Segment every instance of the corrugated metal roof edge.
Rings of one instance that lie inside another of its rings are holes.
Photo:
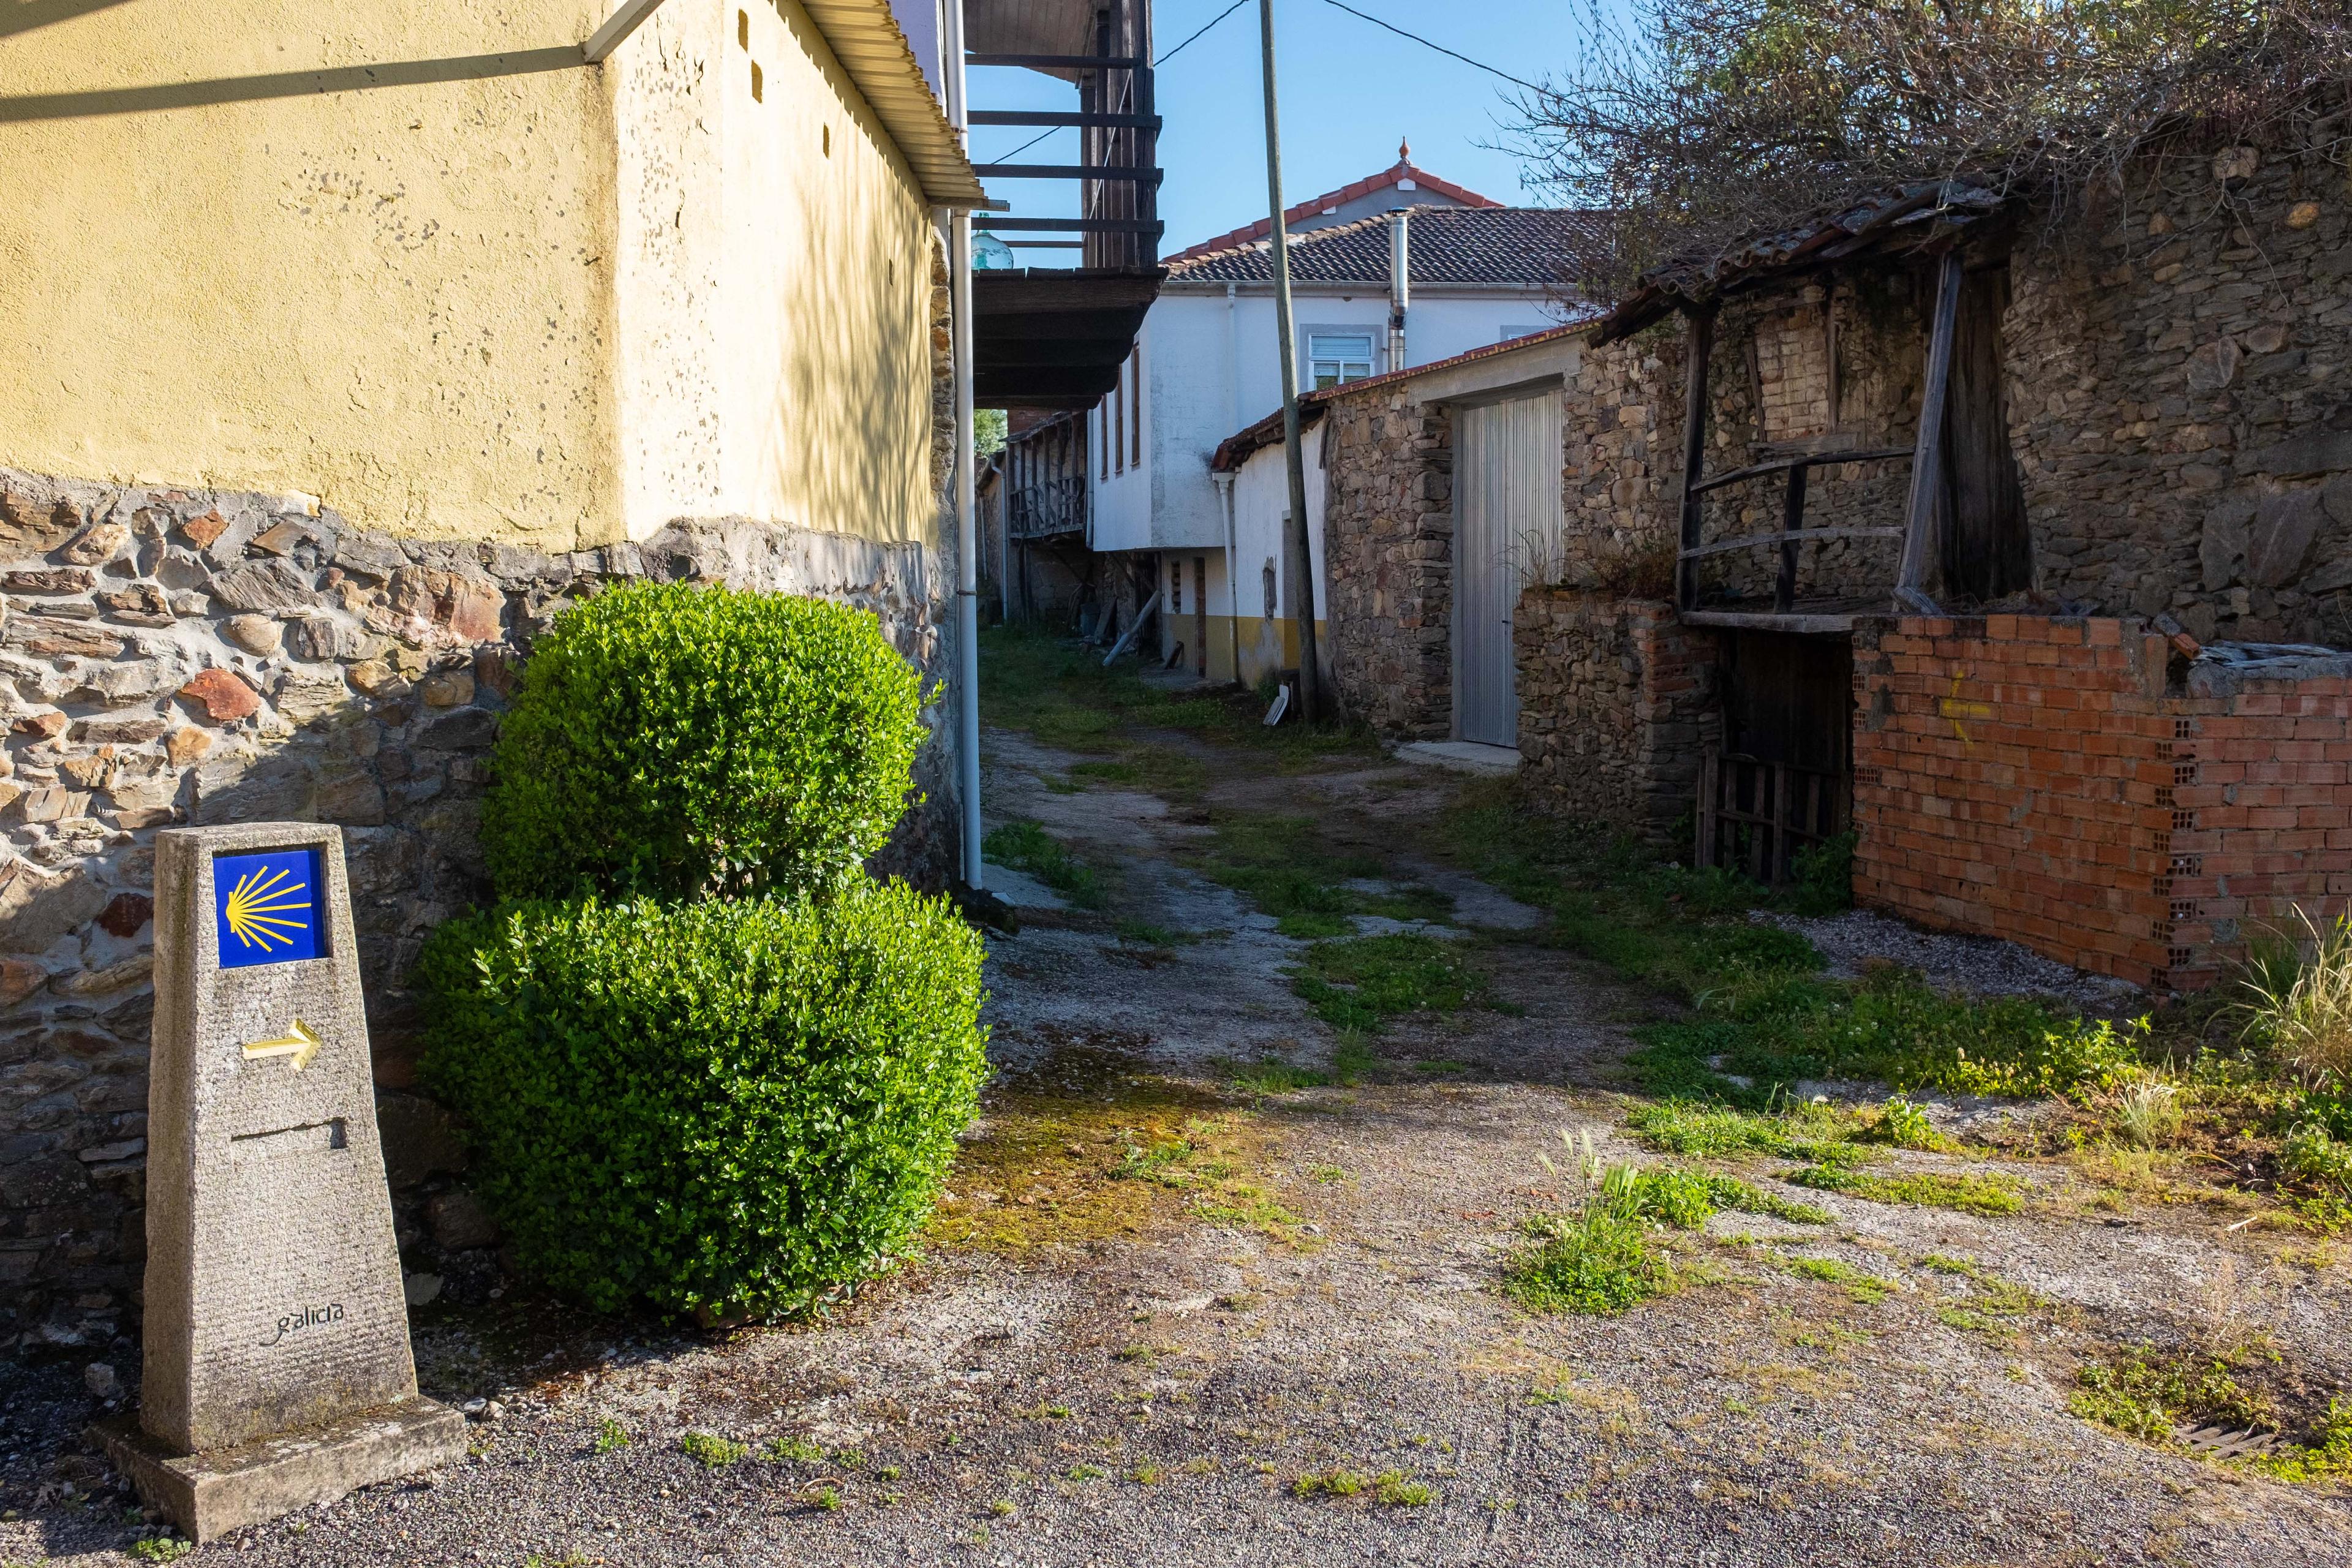
[[[934,205],[978,209],[990,200],[887,0],[802,0],[803,7],[913,171],[928,201]]]
[[[1339,399],[1591,331],[1603,318],[1597,312],[1587,319],[1468,351],[1447,358],[1303,394],[1299,400],[1302,432],[1312,416],[1319,419],[1329,404]],[[1256,450],[1281,441],[1282,415],[1279,410],[1221,442],[1210,460],[1212,472],[1231,472]]]

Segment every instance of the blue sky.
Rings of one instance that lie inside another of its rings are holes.
[[[1546,203],[1543,193],[1522,189],[1519,160],[1485,144],[1504,140],[1509,85],[1317,0],[1276,0],[1286,200],[1294,203],[1390,166],[1403,139],[1423,168],[1506,203]],[[1170,251],[1264,216],[1266,211],[1256,0],[1252,0],[1160,67],[1157,87],[1163,119],[1161,211]],[[1516,76],[1536,81],[1576,58],[1583,7],[1571,0],[1348,0],[1354,6]],[[972,103],[979,108],[1069,108],[1075,97],[1066,87],[1025,71],[978,70],[971,77]],[[1157,0],[1154,28],[1163,56],[1232,0]],[[991,181],[991,189],[1023,213],[1066,212],[1067,188]],[[982,127],[975,131],[975,160],[1002,159],[1034,132]],[[1075,132],[1061,132],[1021,155],[1021,162],[1076,162]],[[1054,266],[1053,253],[1037,253],[1037,264]]]

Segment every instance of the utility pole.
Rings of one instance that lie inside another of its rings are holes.
[[[1270,240],[1275,286],[1289,501],[1286,535],[1286,549],[1300,661],[1298,694],[1304,721],[1314,723],[1324,713],[1315,620],[1315,587],[1308,530],[1296,365],[1295,326],[1281,172],[1273,0],[1260,0],[1266,153],[1271,218]]]

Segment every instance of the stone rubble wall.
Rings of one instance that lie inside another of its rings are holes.
[[[2137,167],[2126,188],[2084,224],[2089,245],[2019,243],[2004,336],[2013,445],[2021,460],[2040,584],[2047,593],[2096,605],[2103,615],[2173,613],[2200,640],[2352,642],[2344,593],[2352,584],[2352,186],[2343,168],[2313,152],[2272,147],[2252,152],[2254,166],[2189,151]]]
[[[1360,395],[1332,397],[1324,415],[1326,616],[1333,681],[1342,710],[1391,739],[1443,741],[1452,733],[1451,629],[1453,568],[1452,420],[1443,410],[1420,404],[1405,384],[1389,384]]]
[[[1519,674],[1521,779],[1565,816],[1617,826],[1654,845],[1673,844],[1693,814],[1702,751],[1719,727],[1713,686],[1717,653],[1713,633],[1683,626],[1669,604],[1567,589],[1533,587],[1524,591],[1516,611],[1514,633]]]
[[[935,681],[946,676],[950,586],[940,552],[731,521],[681,521],[647,541],[555,556],[496,543],[417,542],[355,530],[305,499],[88,483],[0,470],[0,1347],[17,1341],[97,1342],[132,1325],[142,1261],[154,831],[169,825],[299,819],[344,827],[392,1182],[404,1194],[464,1163],[448,1118],[413,1089],[415,1055],[401,983],[434,926],[486,896],[476,832],[489,752],[530,645],[565,604],[608,584],[637,579],[715,584],[830,597],[876,611],[899,650]],[[877,866],[940,886],[953,866],[952,778],[943,739],[919,757],[917,805]],[[481,1242],[486,1224],[461,1190],[433,1193],[430,1218],[444,1245]],[[418,1232],[413,1201],[404,1213],[404,1246]]]

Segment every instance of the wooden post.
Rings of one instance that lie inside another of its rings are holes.
[[[1780,565],[1775,587],[1774,605],[1776,612],[1785,614],[1792,610],[1799,560],[1799,545],[1792,538],[1781,543]],[[1800,462],[1790,470],[1782,522],[1783,533],[1791,534],[1801,529],[1806,496],[1808,466]]]
[[[1941,258],[1919,426],[1916,434],[1906,521],[1906,532],[1898,579],[1898,594],[1917,594],[1921,589],[1932,548],[1936,501],[1943,482],[1944,425],[1958,306],[1963,279],[1963,263],[1956,244]]]
[[[1703,498],[1696,488],[1702,477],[1706,425],[1707,365],[1712,353],[1716,306],[1712,303],[1688,310],[1684,483],[1680,527],[1680,550],[1694,550],[1700,542]],[[1676,607],[1686,610],[1696,606],[1696,587],[1693,563],[1678,557],[1675,580]]]

